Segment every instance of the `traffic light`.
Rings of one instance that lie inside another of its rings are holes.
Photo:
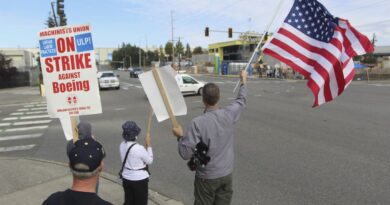
[[[232,38],[232,34],[233,36],[232,32],[233,34],[232,28],[228,28],[228,37],[231,38]]]
[[[209,27],[206,27],[205,30],[205,36],[208,37],[209,35]]]
[[[64,0],[57,0],[57,14],[60,16],[64,15]]]
[[[65,14],[64,14],[60,16],[60,26],[66,26],[67,24],[67,19]]]

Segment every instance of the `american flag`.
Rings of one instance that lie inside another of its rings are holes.
[[[363,35],[353,28],[347,20],[333,17],[323,5],[315,0],[295,0],[293,6],[283,24],[276,34],[263,47],[264,53],[274,57],[290,66],[296,71],[302,74],[308,80],[307,85],[313,92],[315,99],[313,107],[315,107],[332,100],[341,94],[353,79],[355,73],[352,57],[373,51],[373,46],[367,37]]]

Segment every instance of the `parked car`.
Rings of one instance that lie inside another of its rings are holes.
[[[187,74],[177,74],[175,77],[177,84],[178,82],[179,88],[180,90],[183,95],[193,94],[202,95],[202,90],[205,84],[204,82],[198,80],[191,76]]]
[[[97,73],[98,77],[98,81],[99,87],[101,89],[107,88],[111,88],[120,89],[120,86],[119,75],[114,75],[116,74],[112,71],[101,71]]]
[[[143,72],[142,68],[133,68],[130,72],[130,78],[138,78],[138,75],[143,73]]]

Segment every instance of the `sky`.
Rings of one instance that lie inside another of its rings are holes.
[[[172,39],[171,14],[172,12],[174,41],[180,39],[183,44],[189,44],[192,48],[199,46],[206,48],[208,44],[237,39],[239,34],[234,34],[231,40],[226,33],[213,32],[214,30],[225,31],[230,27],[236,32],[255,31],[263,34],[275,13],[276,17],[269,28],[271,32],[276,31],[288,13],[294,0],[65,0],[65,10],[68,20],[68,25],[75,25],[89,23],[93,30],[92,34],[95,47],[118,47],[123,42],[146,48],[163,46]],[[38,40],[37,33],[45,28],[45,22],[50,14],[51,8],[51,0],[0,0],[0,17],[1,21],[0,40],[0,48],[29,48],[38,47]],[[377,39],[376,45],[390,45],[390,0],[385,0],[319,0],[334,16],[349,20],[352,25],[371,39],[375,32]],[[209,38],[204,36],[205,26],[211,29]],[[277,12],[279,1],[283,2],[279,12]]]

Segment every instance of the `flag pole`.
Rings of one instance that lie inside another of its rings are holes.
[[[273,16],[267,26],[264,33],[261,38],[258,44],[245,68],[245,70],[246,72],[255,57],[258,52],[260,56],[261,54],[261,50],[259,51],[260,46],[263,41],[265,37],[265,34],[267,34],[276,17],[280,10],[282,5],[285,0],[280,0],[279,3],[279,4],[276,9]],[[235,93],[235,92],[238,87],[240,83],[240,81],[239,80],[236,84],[235,89],[234,87],[233,93]]]

